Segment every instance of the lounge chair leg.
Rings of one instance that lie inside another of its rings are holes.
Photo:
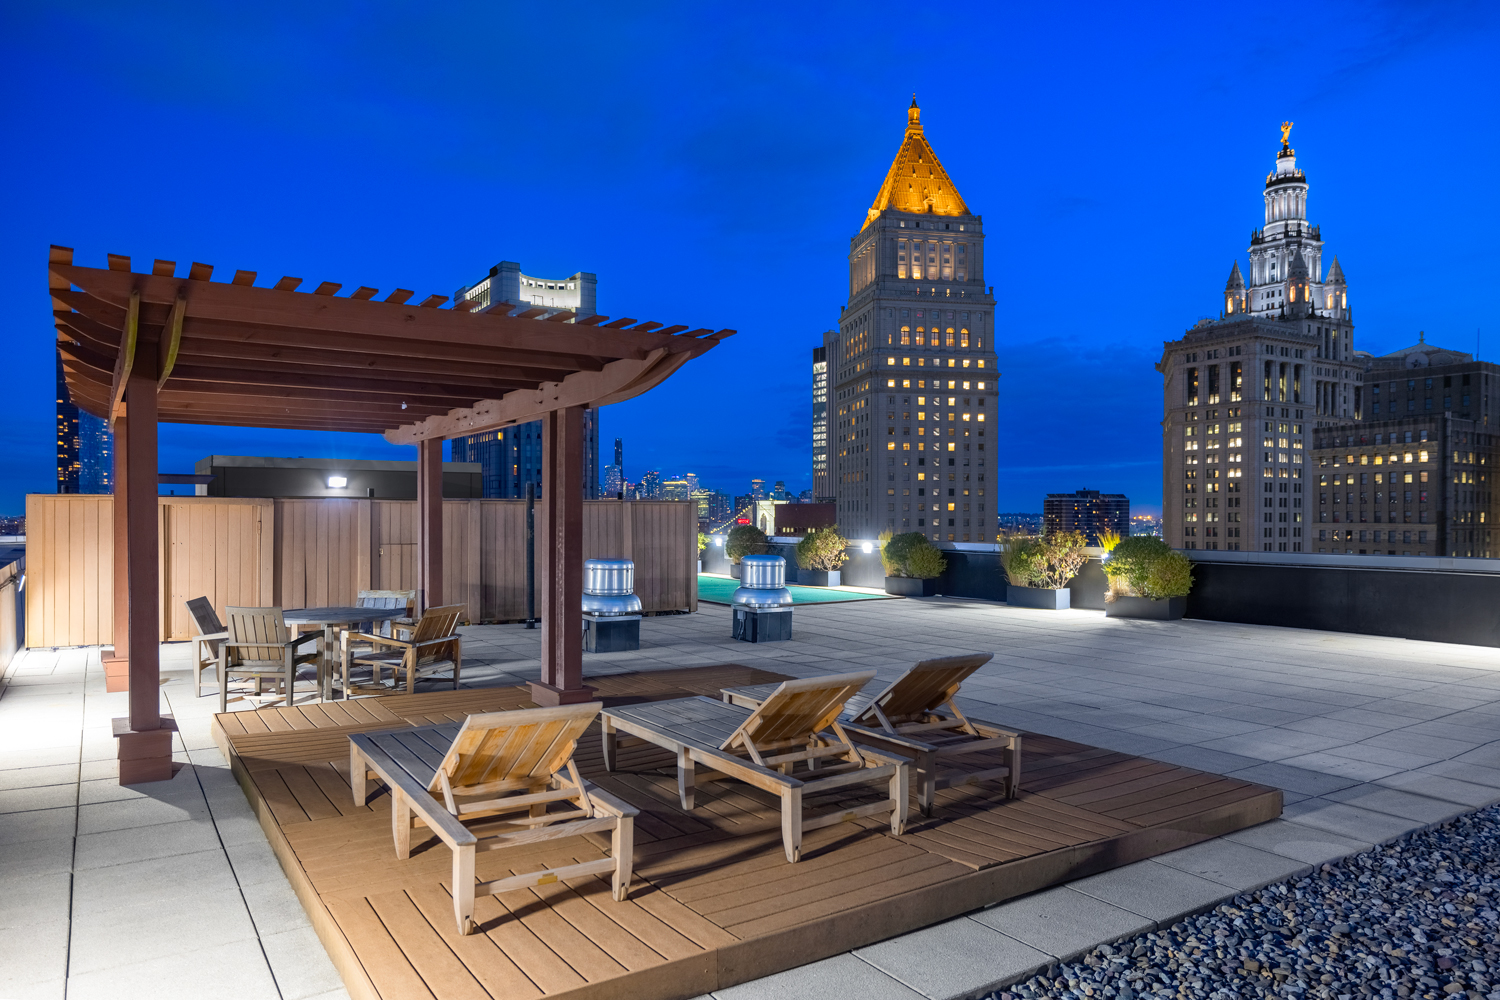
[[[612,885],[612,894],[615,901],[624,902],[628,896],[632,874],[633,862],[633,816],[622,816],[617,818],[617,822],[612,834],[612,856],[616,863]]]
[[[789,863],[799,862],[802,838],[802,787],[784,788],[781,793],[782,821],[782,830],[785,854]]]
[[[1007,754],[1007,762],[1010,772],[1007,778],[1007,798],[1014,798],[1018,796],[1021,772],[1022,752],[1022,739],[1019,735],[1011,739]]]
[[[390,789],[392,814],[393,834],[398,859],[404,860],[410,857],[411,826],[411,810],[405,796],[398,787],[393,785]],[[472,876],[472,860],[470,861],[470,871]],[[455,899],[458,892],[455,888]]]
[[[452,893],[459,935],[468,935],[474,930],[475,882],[475,848],[472,844],[453,849]]]
[[[690,812],[694,809],[695,776],[695,765],[691,758],[687,749],[683,748],[678,753],[678,778],[680,802],[683,810]]]
[[[617,744],[616,730],[607,716],[601,719],[602,750],[603,762],[606,771],[613,771],[615,767]]]
[[[924,817],[931,817],[934,805],[936,788],[936,776],[930,771],[921,771],[918,776],[918,790],[917,794],[920,811]]]
[[[220,713],[227,713],[227,666],[225,650],[222,646],[217,665],[217,680],[219,691]]]
[[[894,836],[902,836],[905,832],[909,801],[909,771],[907,765],[898,764],[890,780],[890,792],[893,802],[891,818],[891,829]],[[924,776],[924,787],[929,778]]]

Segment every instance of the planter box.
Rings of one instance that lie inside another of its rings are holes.
[[[1050,610],[1062,610],[1069,609],[1071,605],[1071,592],[1068,588],[1056,589],[1032,588],[1011,585],[1007,587],[1006,603],[1013,607],[1019,607]]]
[[[1186,597],[1180,597],[1158,600],[1153,600],[1135,596],[1120,596],[1114,601],[1105,603],[1106,617],[1130,618],[1160,620],[1177,620],[1183,618],[1186,606]]]
[[[799,569],[797,582],[801,585],[823,587],[841,587],[841,571],[827,571]]]
[[[730,567],[729,574],[733,579],[741,579],[741,563],[732,563]]]
[[[937,579],[919,579],[904,577],[893,577],[887,576],[885,580],[885,589],[886,593],[899,596],[914,597],[937,596]]]

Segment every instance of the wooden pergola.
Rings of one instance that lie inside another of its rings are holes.
[[[133,272],[129,257],[109,255],[107,269],[75,266],[71,248],[51,247],[48,280],[66,382],[75,405],[110,422],[115,432],[115,658],[127,660],[131,714],[114,725],[121,740],[121,783],[170,777],[172,723],[159,715],[157,424],[163,422],[382,433],[390,442],[418,447],[418,593],[421,607],[443,604],[441,468],[443,440],[538,420],[543,422],[543,481],[537,545],[538,611],[543,623],[542,680],[532,685],[535,702],[553,705],[589,699],[581,659],[583,411],[644,393],[734,332],[589,316],[502,302],[479,313],[465,300],[443,309],[447,296],[433,295],[413,305],[410,290],[397,289],[378,301],[376,288],[359,287],[346,297],[332,281],[301,292],[302,279],[284,276],[271,287],[256,287],[256,272],[236,271],[231,280],[214,282],[212,265],[193,263],[182,278],[174,261],[155,260],[149,273]]]

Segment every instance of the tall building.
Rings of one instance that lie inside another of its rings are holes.
[[[812,463],[813,495],[820,501],[832,502],[834,498],[828,460],[829,437],[828,432],[828,378],[826,354],[826,346],[812,348]],[[825,333],[825,339],[830,335]]]
[[[1371,554],[1492,558],[1500,555],[1500,539],[1493,536],[1500,500],[1488,477],[1500,459],[1500,441],[1494,422],[1500,415],[1500,365],[1475,360],[1470,354],[1428,344],[1422,334],[1416,344],[1383,356],[1360,355],[1365,399],[1363,420],[1319,428],[1311,445],[1316,479],[1309,487],[1310,536],[1308,551]]]
[[[71,494],[112,494],[112,434],[104,420],[79,409],[72,402],[66,386],[60,354],[57,359],[56,425],[57,439],[56,465],[57,471],[57,492]]]
[[[693,499],[693,490],[691,484],[685,479],[662,480],[660,487],[659,498],[665,500],[687,501]]]
[[[1178,340],[1165,342],[1157,369],[1164,377],[1163,538],[1172,547],[1264,551],[1312,551],[1308,546],[1308,454],[1315,431],[1361,418],[1361,363],[1353,348],[1353,327],[1344,275],[1336,258],[1323,276],[1321,230],[1307,221],[1308,182],[1289,144],[1290,123],[1285,123],[1276,163],[1263,188],[1264,223],[1250,235],[1248,282],[1235,261],[1225,290],[1220,318],[1201,320]]]
[[[922,532],[935,542],[993,542],[997,538],[993,504],[994,438],[985,434],[995,410],[996,362],[993,340],[993,297],[984,282],[982,217],[969,210],[925,137],[918,107],[913,99],[903,141],[849,251],[850,294],[837,330],[824,335],[829,381],[829,463],[840,528],[851,538],[873,538],[882,530]]]
[[[751,497],[758,501],[766,498],[766,494],[764,480],[756,478],[751,480],[750,487],[750,493]]]
[[[603,480],[604,498],[613,499],[620,497],[623,492],[625,482],[623,468],[623,446],[622,439],[615,438],[614,445],[613,463],[605,467]]]
[[[595,315],[597,275],[583,271],[566,278],[541,278],[522,274],[519,263],[504,260],[490,269],[489,275],[474,284],[459,289],[454,296],[455,301],[473,302],[472,311],[483,312],[502,309],[507,313],[524,307],[529,315],[539,318],[568,313],[563,323]],[[534,483],[539,496],[541,488],[541,421],[532,422],[451,440],[450,457],[453,462],[479,463],[483,470],[484,496],[490,498],[524,498],[527,484]],[[597,499],[600,479],[598,421],[597,410],[585,411],[583,487],[586,499]]]
[[[662,483],[659,470],[650,470],[643,474],[638,489],[638,494],[641,499],[656,499],[660,497]]]
[[[1063,531],[1078,531],[1083,533],[1089,546],[1098,545],[1100,533],[1111,530],[1123,538],[1130,536],[1130,506],[1128,498],[1123,494],[1105,494],[1095,490],[1079,490],[1071,494],[1047,494],[1044,504],[1044,529],[1047,534]]]

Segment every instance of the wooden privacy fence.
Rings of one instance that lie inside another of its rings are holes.
[[[417,502],[355,499],[257,499],[161,497],[158,504],[161,551],[161,636],[181,641],[195,634],[184,601],[206,594],[222,616],[225,606],[321,607],[353,604],[359,589],[416,589]],[[111,644],[113,629],[113,520],[111,495],[34,495],[27,497],[26,645],[33,647]],[[697,609],[697,518],[694,504],[677,501],[585,501],[583,558],[633,558],[636,566],[635,589],[646,613]],[[468,621],[513,621],[526,617],[525,502],[504,500],[449,500],[444,502],[444,591],[447,602],[466,604]]]

